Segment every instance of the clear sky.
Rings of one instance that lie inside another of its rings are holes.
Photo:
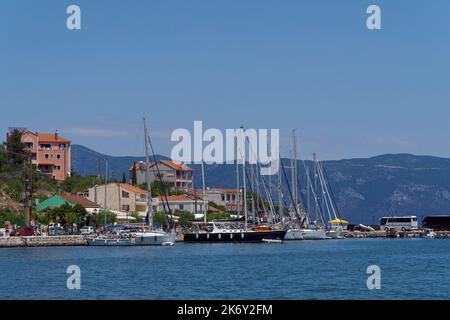
[[[322,159],[361,157],[402,152],[450,157],[450,0],[412,1],[263,0],[169,0],[129,1],[1,0],[0,8],[0,133],[3,138],[9,126],[27,127],[35,131],[57,131],[74,142],[111,155],[137,155],[142,153],[142,117],[147,115],[157,152],[169,155],[171,147],[170,132],[177,128],[192,128],[194,120],[203,120],[205,127],[223,129],[244,126],[248,128],[281,128],[282,154],[288,154],[290,129],[298,128],[302,157],[308,157],[316,151]],[[382,11],[382,30],[370,31],[366,28],[366,9],[369,4],[378,4]],[[66,7],[71,4],[80,5],[82,14],[82,30],[69,31],[66,27]]]

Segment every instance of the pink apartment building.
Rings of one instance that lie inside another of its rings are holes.
[[[53,134],[34,132],[26,129],[22,129],[22,136],[21,141],[25,144],[26,148],[30,154],[31,162],[37,166],[38,170],[56,180],[64,180],[71,175],[71,160],[70,147],[71,141],[59,136],[57,132]]]

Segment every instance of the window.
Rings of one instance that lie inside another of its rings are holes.
[[[45,154],[45,159],[49,159],[49,154]]]
[[[31,149],[33,148],[33,142],[26,142],[25,145],[26,148]]]
[[[40,147],[42,149],[47,150],[51,150],[51,144],[41,144]]]
[[[56,157],[57,159],[61,159],[61,155],[59,154],[57,154]]]
[[[179,204],[179,210],[184,210],[184,204]]]
[[[59,165],[54,165],[53,168],[54,170],[59,171],[61,168],[61,166]]]
[[[130,194],[128,192],[124,191],[122,191],[122,197],[125,198],[129,198],[130,196]]]
[[[223,194],[221,194],[221,200],[224,201],[225,201],[225,195]]]
[[[130,206],[128,205],[122,205],[122,211],[124,211],[129,212],[130,210]]]

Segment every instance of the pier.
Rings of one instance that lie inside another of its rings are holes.
[[[0,248],[5,247],[37,247],[60,246],[83,246],[87,245],[85,237],[81,235],[70,235],[66,236],[34,236],[12,237],[0,237]]]

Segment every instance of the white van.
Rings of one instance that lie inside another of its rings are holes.
[[[88,235],[94,233],[94,230],[92,226],[85,226],[81,228],[80,231],[82,235]]]

